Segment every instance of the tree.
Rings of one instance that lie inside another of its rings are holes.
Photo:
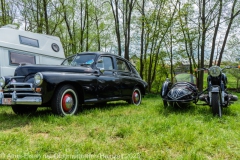
[[[114,19],[115,25],[115,31],[117,39],[118,49],[118,54],[120,57],[122,53],[121,44],[121,38],[120,29],[119,14],[119,2],[120,4],[119,0],[110,0],[110,4],[111,6]]]
[[[13,5],[10,1],[6,0],[0,0],[0,26],[5,26],[3,25],[11,24],[13,23],[16,16],[16,11]]]
[[[215,28],[214,30],[214,34],[212,40],[212,47],[210,56],[209,67],[211,67],[213,63],[213,59],[215,51],[216,41],[217,36],[219,29],[220,22],[222,14],[222,8],[223,4],[222,0],[219,0],[219,8],[218,12],[217,21],[214,27]]]
[[[136,2],[136,0],[123,0],[123,12],[122,10],[123,16],[123,30],[125,39],[124,43],[125,41],[125,51],[124,58],[128,60],[129,60],[129,49],[131,33],[130,27],[131,29],[131,21],[133,9]]]
[[[189,61],[189,65],[190,73],[193,74],[193,67],[196,68],[197,66],[196,61],[194,55],[194,50],[193,43],[196,38],[196,31],[192,29],[191,30],[189,19],[191,13],[192,15],[192,11],[190,7],[191,5],[187,3],[183,5],[182,9],[179,2],[178,15],[178,17],[177,18],[179,22],[180,31],[182,32],[182,33],[179,40],[184,42],[184,46],[185,46],[184,52],[186,53],[188,61]]]
[[[236,0],[234,0],[232,4],[231,14],[230,17],[227,29],[225,34],[224,39],[220,53],[218,61],[218,64],[216,65],[220,66],[222,59],[222,58],[226,44],[228,37],[233,21],[240,13],[240,9],[236,11],[236,5],[238,1]]]
[[[152,13],[149,18],[146,19],[147,24],[146,22],[147,29],[146,33],[148,38],[146,40],[146,44],[149,44],[149,50],[147,47],[147,49],[149,53],[147,58],[149,59],[149,63],[146,67],[145,73],[146,77],[145,78],[148,83],[149,87],[149,92],[155,79],[157,71],[156,69],[158,64],[161,63],[164,69],[165,63],[163,57],[163,56],[159,54],[162,53],[163,47],[163,43],[165,40],[166,36],[169,32],[170,29],[173,24],[174,17],[176,13],[177,6],[179,2],[178,0],[172,4],[168,4],[167,1],[157,1],[156,4],[157,4],[155,9]],[[169,7],[172,6],[174,7]]]
[[[144,51],[145,47],[144,48],[145,44],[144,46],[145,32],[145,17],[146,19],[145,14],[145,0],[142,0],[142,4],[138,4],[139,8],[139,12],[141,13],[140,23],[141,21],[141,34],[140,49],[140,76],[143,77],[143,72],[145,64],[143,59],[145,56],[143,55],[146,55],[146,52]]]

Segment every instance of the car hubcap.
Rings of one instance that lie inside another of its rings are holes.
[[[140,99],[139,94],[136,90],[133,94],[133,99],[134,103],[138,103],[139,99]]]
[[[71,95],[69,94],[65,94],[62,100],[62,107],[65,112],[66,112],[70,111],[73,105],[73,99]]]

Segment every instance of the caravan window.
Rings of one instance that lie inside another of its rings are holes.
[[[36,64],[35,57],[36,56],[30,55],[19,53],[17,53],[13,51],[10,51],[9,54],[10,60],[10,64],[17,65],[19,65],[21,63],[25,63]]]
[[[39,49],[39,45],[38,40],[26,37],[19,35],[20,43],[26,45],[33,46],[34,47],[38,47]]]

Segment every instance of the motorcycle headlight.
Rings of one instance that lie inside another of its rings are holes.
[[[42,84],[43,80],[43,75],[40,73],[36,73],[34,77],[34,84],[38,86],[40,86]]]
[[[4,87],[5,85],[5,79],[6,78],[2,77],[0,79],[0,87]]]
[[[221,73],[221,68],[218,66],[212,66],[211,68],[210,66],[209,73],[212,77],[216,77],[220,75]]]

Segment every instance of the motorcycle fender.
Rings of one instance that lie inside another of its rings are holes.
[[[168,89],[170,82],[171,81],[165,81],[162,86],[161,93],[161,97],[163,97],[167,95]]]
[[[212,92],[216,92],[214,93],[218,92],[216,93],[220,92],[220,90],[219,86],[212,86],[211,91]]]

